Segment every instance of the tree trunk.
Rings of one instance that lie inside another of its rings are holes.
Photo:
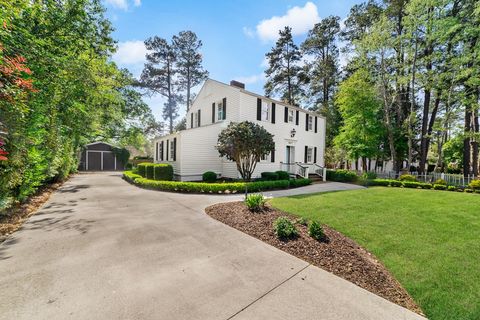
[[[465,177],[467,177],[470,173],[470,165],[471,161],[470,154],[471,156],[470,143],[471,120],[472,115],[471,111],[470,106],[466,106],[465,109],[464,135],[465,135],[463,143],[463,172]]]
[[[431,88],[426,87],[424,91],[424,102],[422,120],[421,136],[420,157],[419,174],[425,174],[425,169],[428,151],[428,131],[429,115],[429,111],[431,96]],[[426,74],[430,73],[432,69],[432,63],[429,57],[426,66]],[[432,54],[432,48],[429,44],[424,51],[425,56],[428,57]]]
[[[479,127],[478,110],[475,109],[473,113],[473,130],[475,134],[474,138],[473,138],[471,143],[472,151],[472,172],[475,177],[477,177],[479,172],[478,171],[478,162],[479,144],[477,140],[477,135],[479,131]]]

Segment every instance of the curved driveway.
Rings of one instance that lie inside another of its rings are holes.
[[[285,319],[421,319],[415,314],[383,299],[331,274],[217,221],[206,215],[202,209],[213,203],[240,199],[241,195],[229,196],[187,195],[144,190],[124,182],[118,173],[77,174],[51,197],[38,213],[29,219],[20,230],[0,245],[0,319]],[[334,182],[286,191],[270,192],[271,196],[355,187]]]

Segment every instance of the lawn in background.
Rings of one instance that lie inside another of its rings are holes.
[[[480,194],[471,194],[443,191],[380,187],[364,189],[271,199],[272,205],[286,212],[311,219],[316,219],[330,226],[351,238],[378,257],[406,289],[430,319],[480,319]]]

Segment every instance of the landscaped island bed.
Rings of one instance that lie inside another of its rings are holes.
[[[402,188],[373,187],[366,189],[272,199],[271,203],[274,207],[298,216],[318,220],[354,240],[377,257],[406,289],[430,319],[480,319],[480,208],[480,196],[473,194]],[[271,225],[264,228],[271,229]]]
[[[268,206],[260,212],[250,212],[242,202],[217,204],[206,208],[206,213],[222,222],[272,245],[354,283],[363,288],[418,313],[422,312],[409,295],[377,259],[359,246],[353,241],[327,226],[323,226],[323,230],[326,236],[326,240],[318,241],[309,236],[306,226],[297,221],[296,226],[299,236],[289,240],[280,240],[274,232],[273,225],[275,220],[280,217],[290,215]],[[290,216],[291,220],[295,220]]]

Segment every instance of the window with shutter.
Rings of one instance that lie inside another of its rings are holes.
[[[261,121],[262,117],[262,100],[259,98],[257,98],[257,118],[255,118],[259,121]]]
[[[155,144],[155,161],[158,161],[159,160],[158,153],[159,144],[157,141]]]
[[[224,97],[222,101],[223,105],[223,120],[226,120],[226,113],[227,101],[226,96],[225,99]]]
[[[288,121],[289,123],[293,123],[294,121],[294,110],[289,109],[288,116]]]
[[[191,116],[191,128],[193,128],[194,114],[192,111]]]
[[[314,147],[314,158],[313,162],[316,163],[317,163],[317,147]]]
[[[306,114],[305,123],[305,130],[308,131],[309,116],[309,114]]]
[[[284,122],[287,123],[288,123],[288,109],[289,111],[288,107],[285,107],[284,110]]]
[[[200,127],[201,125],[201,111],[199,108],[198,113],[198,120],[197,127]]]
[[[166,153],[165,160],[168,161],[169,157],[169,141],[167,138],[166,143]]]
[[[215,123],[215,103],[212,103],[212,123]]]
[[[176,162],[176,151],[177,147],[176,149],[177,143],[176,144],[177,138],[174,138],[173,141],[173,149],[172,147],[173,153],[172,151],[173,157],[172,156],[174,162],[175,160]]]
[[[272,163],[275,162],[275,145],[270,154],[271,156],[271,161]]]
[[[271,105],[271,121],[274,125],[275,124],[276,112],[276,105],[277,104],[273,103]]]
[[[316,115],[315,118],[315,131],[314,129],[315,133],[317,133],[318,123],[318,119]]]
[[[177,138],[174,138],[174,140],[170,141],[170,161],[174,161],[175,159],[175,139]]]
[[[296,125],[299,125],[299,110],[296,110],[296,121],[295,119]]]
[[[269,121],[270,117],[270,107],[268,102],[266,101],[262,101],[261,118],[262,121]]]
[[[163,152],[164,154],[164,141],[161,141],[160,146],[160,160],[163,161],[164,159]]]

